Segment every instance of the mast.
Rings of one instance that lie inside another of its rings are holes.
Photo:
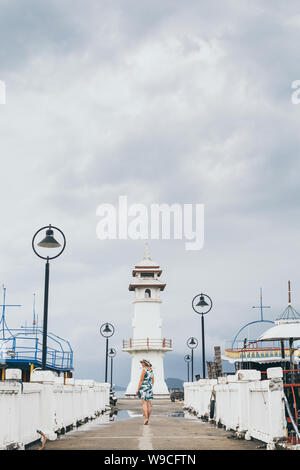
[[[264,322],[263,313],[263,309],[266,308],[272,308],[269,306],[265,306],[263,305],[263,301],[262,288],[260,288],[260,305],[258,306],[254,306],[251,308],[260,308],[261,316],[261,320],[259,321]]]
[[[35,292],[33,295],[33,328],[35,328],[36,324],[36,318],[35,303]]]
[[[0,308],[2,305],[2,312],[1,316],[0,325],[2,332],[2,339],[5,339],[5,330],[9,331],[10,334],[12,335],[12,334],[8,327],[6,322],[5,313],[6,307],[21,307],[21,305],[17,304],[6,304],[6,288],[3,283],[3,304],[0,304]]]

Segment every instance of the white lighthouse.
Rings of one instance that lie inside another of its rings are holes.
[[[126,396],[131,398],[135,396],[142,368],[141,369],[140,359],[146,359],[151,362],[154,374],[154,398],[164,398],[169,396],[169,392],[164,377],[164,371],[163,360],[165,352],[172,351],[172,341],[162,337],[162,322],[160,314],[160,306],[162,302],[160,298],[160,294],[164,289],[166,285],[159,279],[163,270],[150,258],[148,248],[146,245],[145,255],[143,260],[135,266],[132,273],[133,279],[129,286],[129,290],[134,292],[134,315],[132,323],[133,329],[133,335],[131,339],[123,341],[123,351],[128,352],[131,356],[132,361],[131,368],[131,378],[126,391]]]

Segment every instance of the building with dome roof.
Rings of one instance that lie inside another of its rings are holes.
[[[282,313],[276,318],[274,322],[267,321],[273,325],[255,339],[249,339],[245,338],[243,345],[237,345],[234,340],[231,348],[225,348],[225,354],[222,358],[235,365],[235,369],[245,368],[261,370],[266,370],[267,367],[273,367],[280,366],[286,369],[290,370],[300,362],[300,347],[296,344],[300,337],[300,314],[292,307],[291,298],[291,284],[288,280],[288,305]],[[250,323],[259,323],[267,320],[261,320],[259,321]],[[242,331],[243,327],[238,331]]]
[[[288,305],[285,309],[276,319],[272,326],[264,332],[255,340],[248,340],[245,338],[244,343],[241,347],[234,341],[230,348],[225,349],[225,354],[221,357],[234,365],[236,370],[241,369],[254,369],[260,371],[262,380],[268,379],[267,369],[274,368],[282,368],[282,376],[284,395],[286,410],[286,420],[287,438],[288,442],[300,443],[300,439],[296,439],[295,434],[299,435],[300,419],[300,370],[299,366],[300,358],[300,314],[292,307],[291,300],[291,288],[290,281],[288,281]],[[260,323],[265,320],[258,321],[249,323]],[[243,326],[238,333],[245,328]]]

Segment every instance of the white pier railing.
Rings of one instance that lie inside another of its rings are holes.
[[[11,378],[0,383],[0,449],[24,449],[24,446],[38,440],[41,436],[37,431],[43,432],[49,440],[55,440],[58,433],[67,428],[96,417],[109,408],[109,397],[110,383],[97,383],[92,380],[84,380],[66,379],[66,384],[63,383],[63,378],[59,378],[49,371],[34,371],[31,383],[19,383],[18,378],[18,370],[9,370],[5,373]]]
[[[281,368],[269,368],[267,372],[267,380],[260,380],[261,372],[254,370],[240,370],[233,376],[221,377],[217,379],[205,379],[184,384],[184,408],[200,417],[212,421],[217,425],[222,425],[228,430],[234,430],[239,436],[243,436],[247,439],[255,438],[267,443],[269,449],[274,448],[276,441],[286,437],[286,425],[285,421],[284,396]]]

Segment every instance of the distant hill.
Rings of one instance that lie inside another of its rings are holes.
[[[117,391],[125,391],[126,389],[126,387],[118,386],[119,385],[114,385],[114,390]]]
[[[173,388],[178,388],[183,389],[183,385],[184,381],[181,379],[175,378],[168,378],[167,377],[166,382],[168,389]]]

